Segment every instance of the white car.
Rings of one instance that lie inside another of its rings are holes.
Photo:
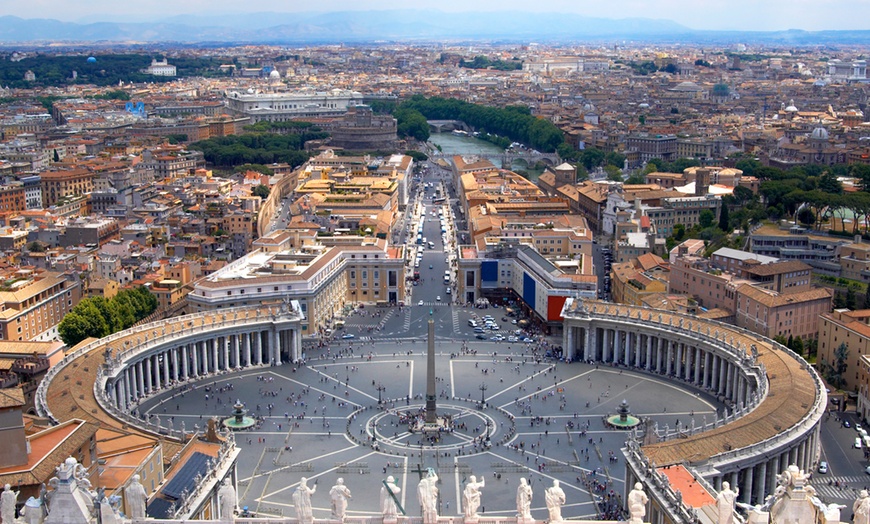
[[[438,296],[436,296],[436,301],[439,302],[441,301],[441,299],[440,295]]]
[[[423,306],[424,304],[423,300],[419,300],[418,302],[418,306]]]

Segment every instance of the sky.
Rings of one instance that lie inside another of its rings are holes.
[[[870,0],[607,0],[540,0],[534,3],[527,0],[448,0],[409,2],[405,0],[320,0],[316,2],[304,2],[300,0],[246,0],[242,4],[237,0],[187,0],[181,1],[151,0],[0,0],[0,15],[13,15],[25,18],[48,18],[76,22],[115,21],[149,21],[163,17],[188,14],[232,14],[241,12],[239,5],[244,5],[246,12],[342,11],[349,10],[409,9],[435,9],[447,12],[514,10],[525,11],[571,13],[607,18],[639,17],[668,19],[693,29],[712,30],[780,30],[789,29],[822,30],[870,29]]]

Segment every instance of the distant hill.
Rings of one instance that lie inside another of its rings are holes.
[[[777,43],[791,45],[825,45],[870,43],[870,31],[821,31],[813,32],[797,30],[766,32],[720,31],[697,31],[669,20],[642,18],[606,19],[566,13],[534,13],[518,11],[447,13],[436,10],[394,10],[285,13],[263,12],[226,15],[192,15],[176,16],[145,22],[109,22],[77,23],[46,19],[24,19],[12,16],[0,16],[0,43],[17,44],[28,42],[93,42],[194,43],[203,42],[226,43],[354,43],[384,41],[444,41],[560,42],[628,40],[632,41],[718,43],[741,42]]]
[[[144,23],[119,22],[73,23],[47,19],[24,19],[12,16],[0,16],[0,42],[12,43],[50,41],[91,41],[188,42],[349,42],[411,40],[496,40],[527,41],[580,40],[605,37],[612,38],[674,35],[691,32],[688,28],[668,20],[629,18],[616,20],[561,13],[489,12],[450,13],[418,10],[387,10],[383,11],[345,11],[325,13],[280,13],[268,12],[227,15],[177,16]]]

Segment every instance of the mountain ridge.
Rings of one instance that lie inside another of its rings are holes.
[[[795,30],[771,31],[723,31],[695,30],[669,20],[633,17],[615,19],[592,17],[569,13],[540,13],[516,11],[454,13],[408,9],[388,10],[281,13],[269,11],[237,14],[179,15],[144,22],[126,21],[68,22],[45,18],[27,19],[9,15],[0,16],[0,43],[11,44],[50,42],[122,42],[195,44],[199,42],[234,43],[356,43],[382,41],[423,41],[444,40],[521,42],[588,41],[620,39],[635,41],[708,42],[754,41],[798,45],[870,42],[870,30],[816,31]]]

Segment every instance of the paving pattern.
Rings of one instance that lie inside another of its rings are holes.
[[[325,350],[310,350],[308,365],[258,368],[206,379],[183,391],[169,392],[145,402],[139,409],[141,416],[158,416],[164,426],[203,427],[209,416],[228,417],[237,398],[261,421],[255,429],[237,434],[236,439],[242,450],[238,463],[240,504],[261,515],[294,515],[291,495],[302,476],[318,489],[313,498],[317,518],[329,516],[329,489],[341,476],[354,495],[349,506],[349,515],[377,515],[380,485],[387,475],[393,475],[402,489],[400,500],[408,515],[420,515],[415,490],[421,474],[433,467],[440,477],[440,510],[443,515],[461,514],[461,491],[470,474],[485,478],[482,505],[485,515],[514,516],[515,494],[521,475],[529,479],[534,489],[533,517],[546,518],[542,492],[558,478],[569,499],[562,513],[573,518],[595,518],[601,511],[595,501],[611,492],[623,494],[624,467],[619,451],[627,434],[604,428],[603,416],[614,413],[621,400],[628,400],[633,413],[671,427],[711,418],[718,407],[712,398],[659,378],[608,367],[539,361],[521,353],[517,344],[509,355],[507,343],[439,341],[436,369],[440,413],[452,415],[456,429],[434,446],[418,434],[409,433],[406,421],[416,415],[425,403],[425,343],[383,339],[364,341],[358,339],[342,341],[340,356]],[[606,484],[604,490],[587,490],[595,481]]]

